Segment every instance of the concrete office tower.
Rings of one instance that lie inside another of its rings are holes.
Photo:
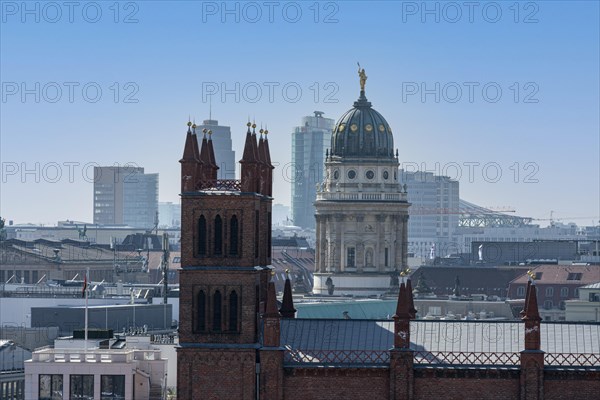
[[[94,224],[103,225],[126,225],[138,228],[150,229],[154,228],[158,206],[158,174],[144,174],[144,168],[129,166],[121,167],[94,167]]]
[[[236,166],[235,153],[232,149],[231,131],[229,126],[223,126],[219,125],[217,120],[210,119],[204,120],[202,124],[197,126],[196,130],[198,133],[199,146],[200,145],[203,137],[202,133],[203,129],[212,130],[212,138],[215,157],[217,161],[219,169],[217,173],[217,179],[235,179],[236,175]]]
[[[456,233],[459,223],[459,182],[448,177],[435,175],[431,172],[420,171],[412,172],[400,170],[400,183],[407,186],[408,200],[412,205],[409,212],[408,234],[409,238],[408,251],[416,257],[428,258],[442,257],[460,252],[460,243],[456,243]]]
[[[324,180],[324,173],[325,151],[330,145],[332,131],[334,124],[333,119],[323,117],[323,112],[315,111],[313,116],[302,117],[302,125],[295,128],[292,137],[292,164],[295,174],[292,184],[292,217],[294,225],[306,228],[315,228],[315,212],[314,203],[316,199],[316,185]]]

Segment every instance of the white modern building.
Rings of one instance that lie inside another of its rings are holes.
[[[161,399],[166,390],[167,380],[167,359],[162,357],[161,351],[153,346],[149,337],[127,337],[126,342],[110,338],[104,339],[88,339],[86,348],[85,340],[71,338],[56,340],[53,348],[42,348],[33,352],[32,359],[25,362],[25,399],[55,400],[70,399],[105,399],[140,400]]]
[[[565,302],[566,314],[566,321],[587,321],[600,322],[600,282],[591,284],[578,288],[579,299],[573,300],[568,300]]]

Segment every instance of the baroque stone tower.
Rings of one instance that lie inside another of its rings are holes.
[[[316,203],[316,263],[313,292],[317,294],[366,295],[381,294],[389,290],[395,274],[407,267],[408,203],[405,189],[403,190],[398,180],[398,151],[394,156],[393,137],[390,126],[381,114],[374,110],[365,95],[364,85],[367,77],[362,69],[360,96],[351,109],[342,115],[334,127],[330,148],[325,161],[326,179],[318,189]]]
[[[189,122],[183,156],[181,160],[181,185],[182,219],[181,246],[179,347],[177,351],[178,399],[230,399],[255,398],[259,350],[261,341],[260,316],[266,312],[267,290],[271,274],[270,264],[271,235],[272,167],[266,131],[260,130],[260,139],[255,132],[255,126],[249,123],[241,166],[241,180],[217,180],[217,171],[210,131],[205,128],[200,149],[194,126]]]

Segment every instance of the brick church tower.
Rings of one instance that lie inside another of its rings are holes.
[[[254,124],[248,124],[241,166],[241,180],[218,180],[210,130],[204,130],[200,149],[194,125],[189,123],[181,165],[181,193],[182,209],[179,347],[177,351],[178,399],[243,399],[255,397],[262,337],[260,317],[267,312],[267,291],[271,274],[271,243],[272,167],[266,131],[260,130],[258,141]]]

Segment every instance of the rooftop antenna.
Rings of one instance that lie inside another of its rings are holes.
[[[212,120],[212,96],[210,96],[209,99],[209,120]]]

